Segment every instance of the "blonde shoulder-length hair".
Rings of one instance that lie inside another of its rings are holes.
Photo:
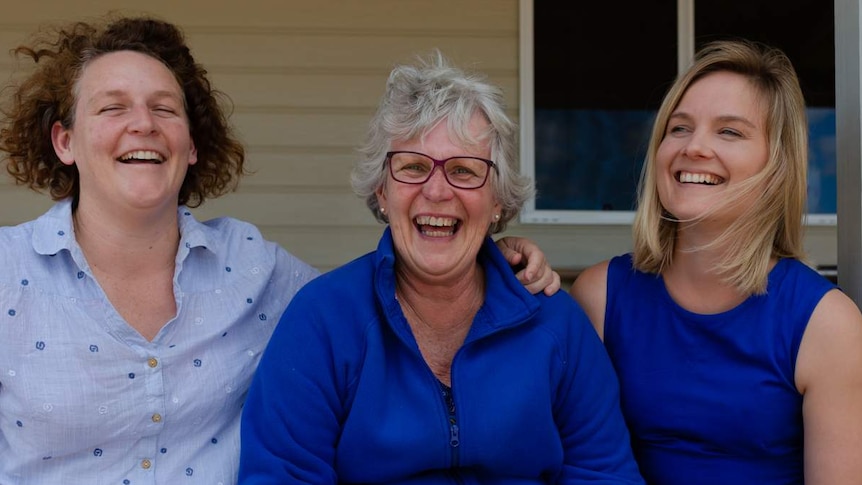
[[[656,116],[638,189],[638,205],[633,226],[634,246],[633,256],[635,267],[643,272],[660,273],[673,262],[678,223],[664,210],[658,195],[655,162],[656,154],[665,134],[669,119],[689,87],[698,80],[713,72],[732,72],[746,77],[757,92],[767,110],[765,127],[769,148],[769,158],[763,170],[736,187],[729,197],[717,204],[709,213],[734,205],[744,200],[756,200],[711,243],[701,248],[724,248],[724,256],[712,271],[745,294],[762,294],[766,292],[770,259],[787,257],[805,260],[803,244],[803,217],[806,204],[808,141],[805,104],[796,73],[790,61],[781,50],[746,40],[725,40],[707,44],[698,52],[691,67],[679,75],[665,97]]]

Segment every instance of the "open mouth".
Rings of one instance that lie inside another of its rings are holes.
[[[680,171],[674,174],[676,180],[681,183],[689,183],[705,185],[718,185],[724,182],[724,179],[715,175],[706,173],[696,173]]]
[[[422,235],[430,237],[447,237],[455,234],[460,226],[460,221],[454,218],[448,217],[418,216],[412,221]]]
[[[120,163],[131,164],[162,164],[166,158],[157,152],[148,150],[137,150],[126,153],[117,159]]]

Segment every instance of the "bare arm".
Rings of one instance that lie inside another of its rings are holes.
[[[497,245],[509,263],[518,270],[515,275],[532,295],[542,291],[548,296],[552,295],[560,289],[561,284],[560,275],[552,269],[541,249],[532,240],[525,238],[508,236],[496,241]]]
[[[862,315],[853,301],[839,290],[832,290],[824,296],[813,312],[800,346],[795,373],[797,387],[803,395],[804,447],[805,483],[809,485],[832,485],[859,484],[862,479],[862,373]]]
[[[604,326],[605,309],[607,298],[607,282],[608,260],[584,269],[576,279],[570,289],[570,293],[585,311],[600,338],[604,338],[603,332]]]

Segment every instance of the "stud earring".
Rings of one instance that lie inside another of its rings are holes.
[[[386,211],[384,207],[380,207],[379,210],[381,214],[385,214]]]
[[[499,221],[500,217],[501,217],[500,214],[495,214],[494,216],[494,220],[497,221]]]

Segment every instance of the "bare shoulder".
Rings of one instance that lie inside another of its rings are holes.
[[[834,288],[823,296],[811,316],[800,346],[796,370],[797,386],[803,394],[809,385],[815,385],[821,380],[824,373],[829,376],[836,377],[836,371],[846,370],[862,376],[862,314],[856,304],[844,292]]]
[[[857,484],[862,472],[862,461],[857,458],[862,445],[862,374],[862,315],[856,304],[845,294],[834,288],[821,299],[810,318],[800,346],[795,373],[797,388],[803,395],[805,482],[813,484]]]
[[[603,261],[585,269],[580,273],[573,283],[570,289],[570,294],[580,305],[584,310],[595,328],[599,336],[603,338],[604,317],[607,294],[607,274],[609,261]]]

